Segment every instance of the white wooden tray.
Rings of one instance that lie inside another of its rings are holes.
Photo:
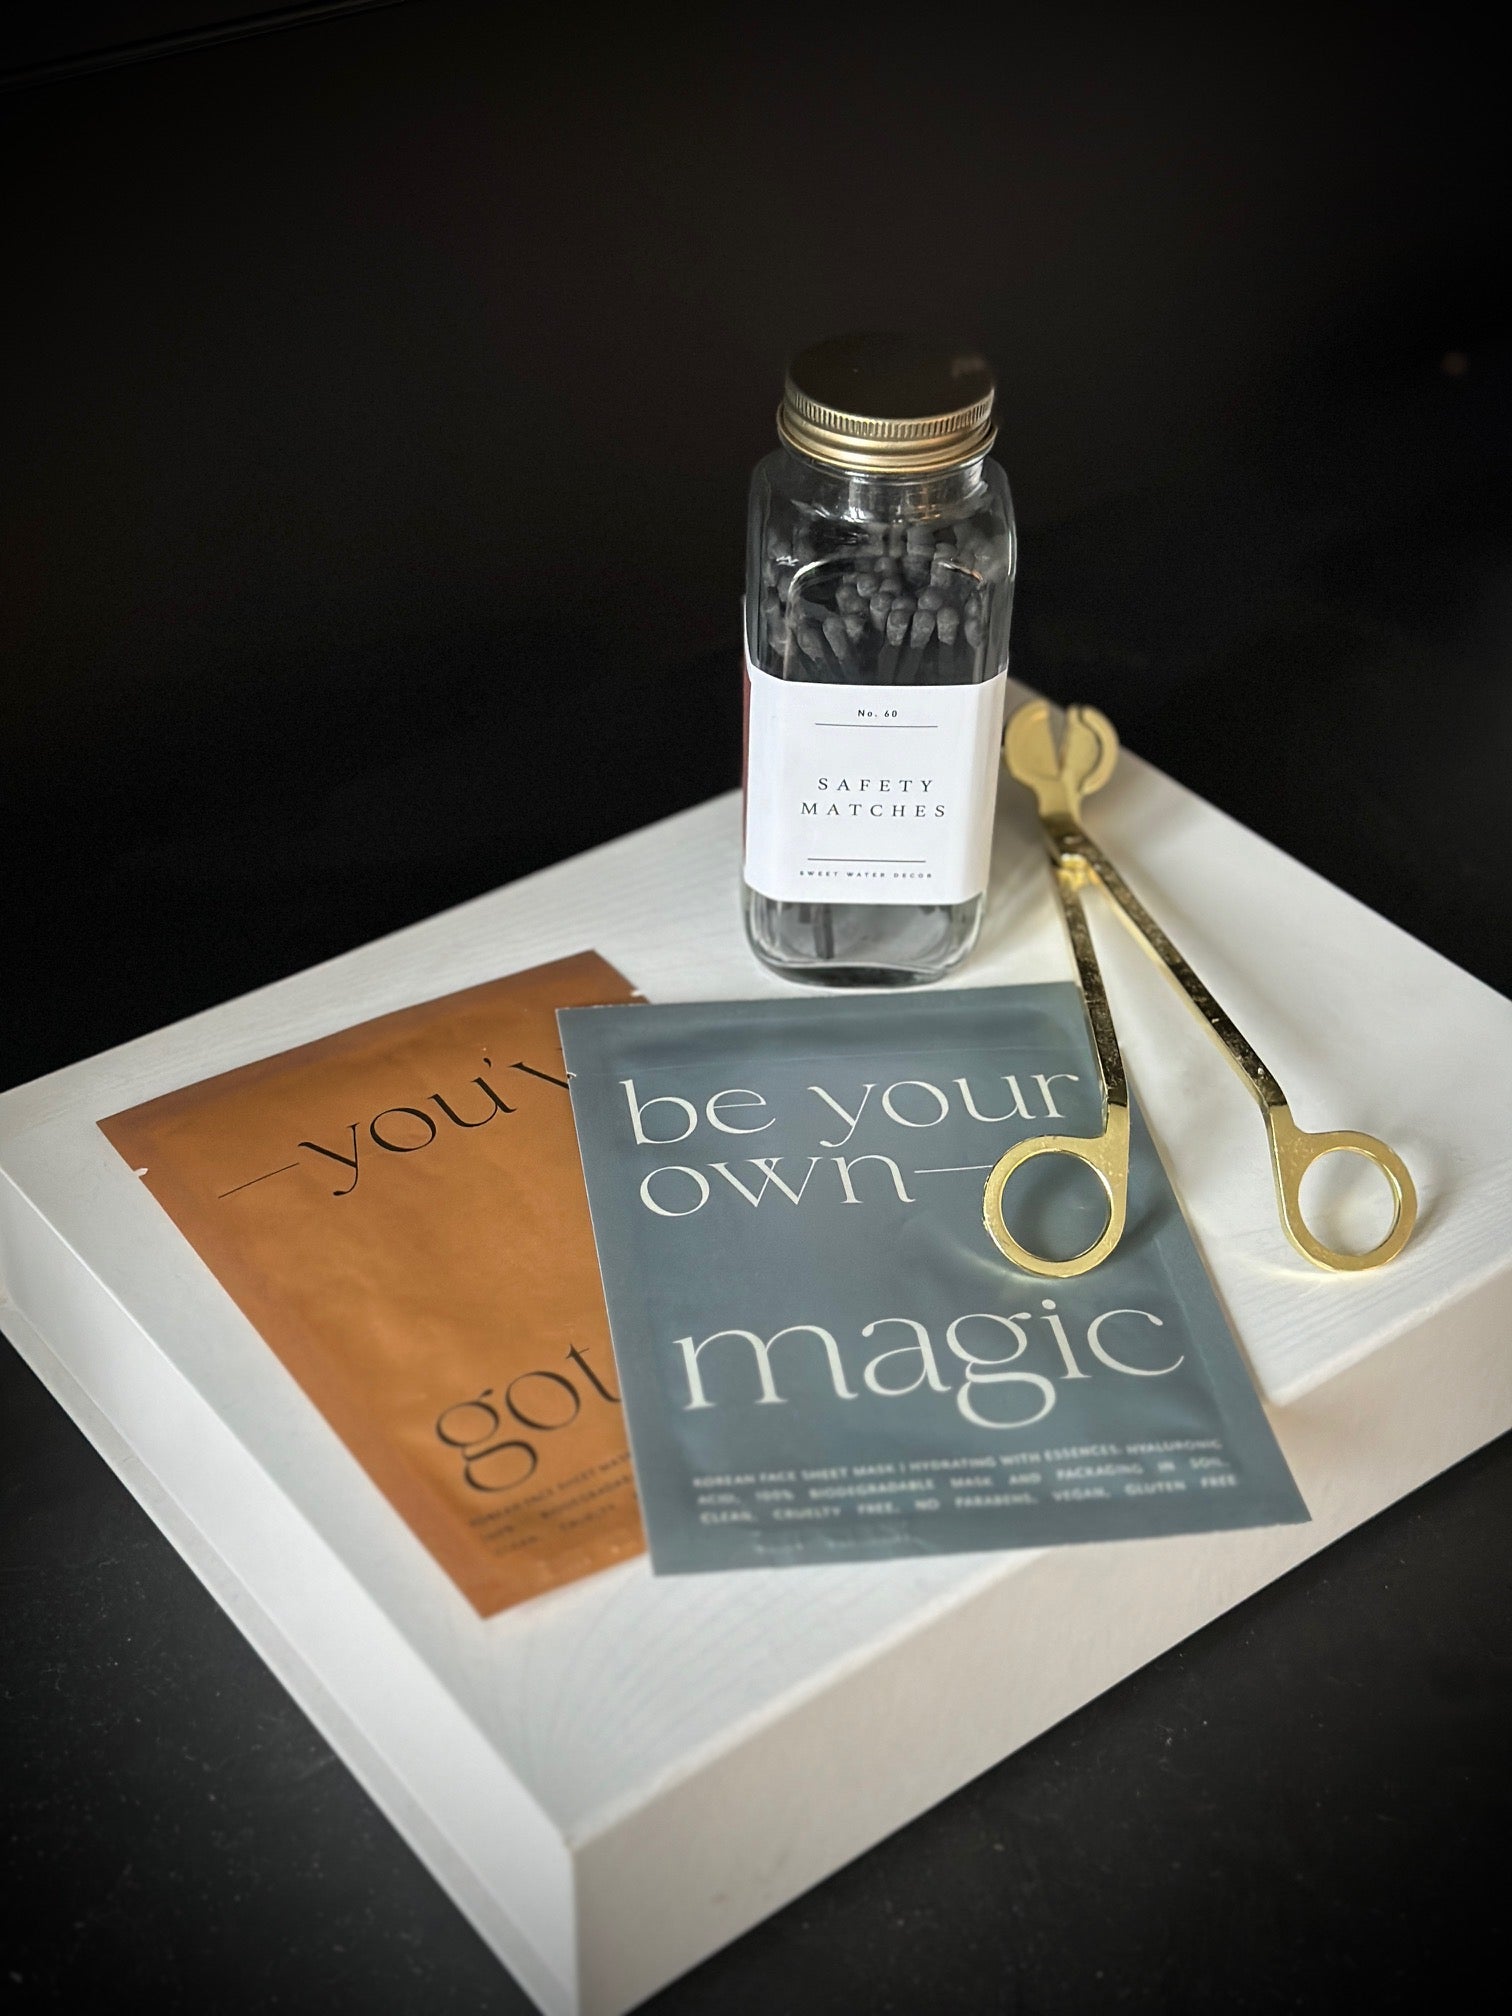
[[[595,947],[658,1001],[780,993],[745,951],[737,913],[739,802],[729,795],[332,962],[0,1097],[0,1323],[153,1516],[505,1963],[551,2016],[615,2016],[1133,1669],[1512,1424],[1512,1071],[1512,1005],[1130,756],[1088,822],[1280,1076],[1302,1126],[1366,1128],[1398,1146],[1417,1177],[1423,1208],[1417,1239],[1381,1273],[1337,1278],[1311,1270],[1281,1239],[1257,1113],[1215,1047],[1108,911],[1093,914],[1130,1071],[1311,1512],[1311,1526],[985,1557],[655,1581],[638,1561],[485,1622],[474,1615],[95,1127],[97,1117],[372,1015],[558,955]],[[1071,976],[1027,802],[1005,786],[989,922],[959,986]]]

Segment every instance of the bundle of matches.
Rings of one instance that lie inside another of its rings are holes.
[[[783,659],[786,677],[837,683],[924,684],[974,683],[984,677],[981,659],[985,639],[984,592],[1003,570],[988,538],[979,539],[968,520],[946,526],[865,524],[859,540],[820,558],[807,532],[788,540],[775,528],[767,534],[762,611],[769,650]]]

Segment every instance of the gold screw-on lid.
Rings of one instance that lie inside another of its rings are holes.
[[[990,366],[979,353],[907,336],[861,333],[830,340],[801,351],[791,362],[777,419],[779,435],[792,449],[821,464],[877,474],[926,474],[945,470],[982,457],[992,445],[995,383]]]

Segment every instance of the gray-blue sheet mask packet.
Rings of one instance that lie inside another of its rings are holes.
[[[1127,1232],[1115,1254],[1090,1274],[1061,1282],[1016,1271],[997,1253],[982,1224],[982,1185],[1003,1150],[1028,1134],[1097,1132],[1101,1115],[1096,1071],[1078,990],[1062,984],[920,994],[562,1010],[559,1020],[652,1566],[666,1574],[975,1551],[1297,1522],[1309,1517],[1253,1389],[1142,1117],[1134,1111]],[[1031,1163],[1009,1186],[1010,1223],[1039,1251],[1070,1254],[1092,1243],[1105,1211],[1077,1163]]]

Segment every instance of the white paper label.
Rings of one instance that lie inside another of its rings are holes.
[[[980,684],[917,686],[812,683],[779,679],[747,662],[749,703],[744,876],[751,888],[775,900],[846,903],[957,903],[982,894],[987,884],[1007,674]]]

